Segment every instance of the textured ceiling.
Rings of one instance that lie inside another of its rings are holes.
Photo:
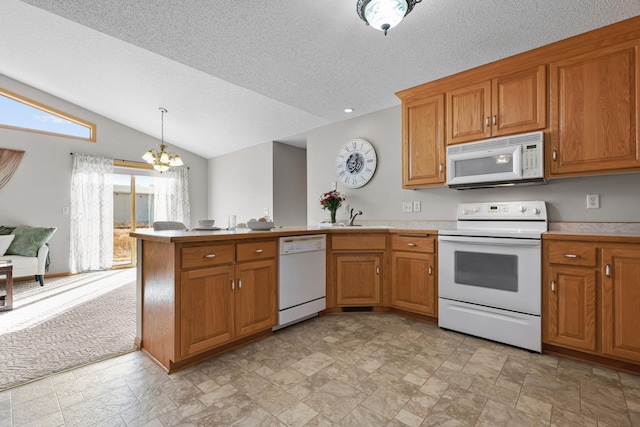
[[[398,105],[394,92],[638,15],[640,14],[639,0],[423,0],[387,37],[360,21],[355,11],[355,0],[222,1],[218,0],[0,0],[0,73],[159,138],[160,105],[170,110],[165,117],[165,141],[208,158],[269,141],[304,143],[306,130]],[[347,106],[356,109],[350,116],[343,112]]]

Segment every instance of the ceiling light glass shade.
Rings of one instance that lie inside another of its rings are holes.
[[[159,144],[159,150],[153,149],[146,152],[142,157],[143,160],[152,165],[154,169],[160,172],[164,172],[171,168],[184,165],[184,163],[178,155],[174,153],[169,153],[164,150],[168,147],[164,144],[163,137],[163,117],[167,110],[161,107],[160,109],[161,113],[161,144]]]
[[[361,19],[374,28],[381,31],[386,35],[388,30],[398,25],[405,16],[412,10],[416,3],[418,3],[422,0],[358,0],[357,5],[357,12]]]

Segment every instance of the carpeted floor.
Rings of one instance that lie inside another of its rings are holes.
[[[34,282],[18,282],[14,288],[14,310],[0,313],[0,390],[8,388],[86,364],[135,350],[135,298],[136,293],[135,270],[118,270],[98,273],[90,273],[45,281],[45,286],[41,288]]]

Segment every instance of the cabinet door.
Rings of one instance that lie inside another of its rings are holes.
[[[276,288],[276,267],[275,260],[265,260],[238,264],[236,268],[236,286],[234,292],[234,300],[236,329],[236,337],[248,335],[274,326],[277,321]]]
[[[393,251],[392,256],[392,305],[395,307],[437,317],[437,292],[434,277],[435,270],[434,254],[405,252]]]
[[[444,95],[439,95],[408,103],[404,106],[403,117],[403,187],[411,187],[433,185],[444,185],[446,180],[445,167],[444,116]]]
[[[602,256],[603,269],[602,292],[602,350],[604,354],[635,361],[640,363],[640,248],[626,249],[602,249]]]
[[[232,292],[233,266],[221,266],[217,267],[181,272],[179,301],[180,305],[179,324],[179,337],[180,355],[183,358],[204,351],[231,340],[233,336]]]
[[[382,304],[380,274],[381,256],[377,254],[338,254],[335,258],[336,271],[337,305],[342,306],[378,306]]]
[[[639,41],[632,41],[555,63],[550,65],[550,97],[551,143],[547,161],[550,166],[550,173],[557,176],[596,173],[616,172],[640,169],[640,160],[638,150],[637,119],[640,88],[637,76],[639,63],[638,54]]]
[[[595,269],[565,267],[551,267],[549,276],[553,282],[544,285],[550,287],[546,293],[548,300],[548,317],[546,321],[548,343],[592,351],[596,351],[596,273]]]
[[[492,136],[498,136],[538,130],[546,128],[546,95],[547,91],[546,80],[546,65],[538,67],[492,80]]]
[[[447,93],[446,112],[447,110],[447,144],[453,144],[483,139],[491,136],[491,81],[487,81],[482,83],[455,90]]]

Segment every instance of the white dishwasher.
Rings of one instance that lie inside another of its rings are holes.
[[[279,239],[279,313],[278,325],[272,329],[276,330],[315,316],[326,307],[326,235],[308,235],[283,237]]]

